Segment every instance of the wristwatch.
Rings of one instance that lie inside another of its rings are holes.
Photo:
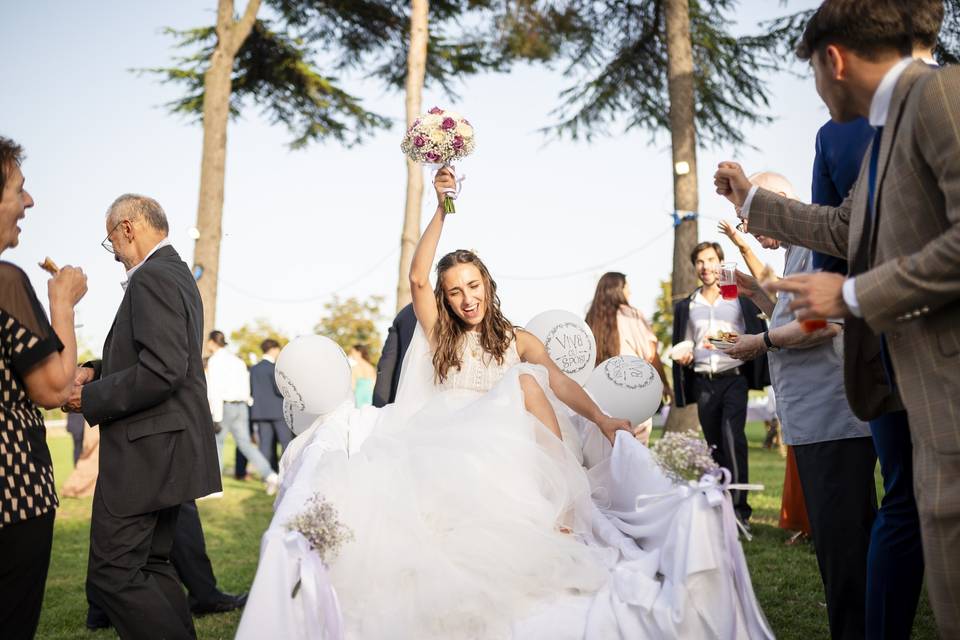
[[[762,335],[764,344],[766,345],[768,351],[772,352],[776,352],[780,350],[779,347],[775,346],[772,342],[769,335],[769,331],[765,331]]]

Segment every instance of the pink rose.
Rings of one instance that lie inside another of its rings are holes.
[[[448,117],[443,120],[441,125],[441,129],[447,130],[455,128],[456,124],[455,119]]]
[[[458,150],[464,147],[464,139],[460,136],[455,136],[452,144],[453,148]]]
[[[413,141],[414,145],[414,146],[418,148],[422,147],[426,144],[426,140],[423,136],[419,135],[416,135]]]
[[[412,129],[415,128],[420,125],[421,121],[418,117],[411,126],[410,128]]]
[[[434,106],[436,107],[431,108],[428,113],[433,114],[439,115],[444,113],[444,111],[438,107]]]
[[[430,151],[425,154],[426,159],[431,162],[440,162],[440,155],[434,151]]]

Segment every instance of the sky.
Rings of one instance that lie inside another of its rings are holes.
[[[0,133],[24,145],[27,155],[22,169],[36,206],[27,213],[19,246],[1,257],[24,268],[46,304],[46,277],[36,264],[48,255],[58,263],[82,266],[89,277],[89,291],[77,308],[78,333],[84,345],[98,352],[122,297],[123,267],[101,248],[106,208],[119,194],[134,192],[157,198],[169,216],[171,243],[191,265],[203,129],[166,111],[162,105],[177,98],[179,89],[130,70],[170,65],[177,52],[163,27],[188,28],[214,22],[216,0],[0,1]],[[467,176],[455,216],[448,216],[438,254],[458,248],[474,249],[492,270],[506,316],[520,326],[542,311],[560,308],[584,314],[599,276],[612,269],[627,274],[634,305],[651,315],[661,280],[669,277],[672,261],[672,183],[669,138],[635,130],[587,142],[548,139],[538,130],[552,123],[559,92],[571,82],[556,71],[523,65],[508,73],[471,77],[459,86],[456,102],[437,90],[424,91],[424,110],[435,104],[462,112],[474,125],[479,146],[458,168]],[[253,107],[229,125],[217,324],[225,333],[263,317],[291,336],[311,332],[331,296],[384,297],[384,330],[394,311],[407,169],[399,145],[403,134],[404,96],[361,78],[344,77],[346,89],[363,98],[366,108],[395,118],[395,127],[352,149],[331,142],[292,152],[289,131],[266,121]],[[715,228],[720,218],[733,219],[732,207],[713,191],[712,174],[719,161],[735,158],[749,172],[773,169],[791,180],[802,200],[809,200],[815,133],[828,117],[805,67],[785,60],[783,70],[762,77],[770,88],[773,123],[744,127],[749,146],[699,149],[700,239],[721,241],[729,259],[740,254]],[[755,33],[758,21],[819,4],[813,0],[741,0],[736,29]],[[749,239],[762,260],[781,270],[782,255],[762,249]],[[424,200],[424,226],[436,205],[427,183]]]

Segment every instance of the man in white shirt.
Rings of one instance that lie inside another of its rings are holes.
[[[232,435],[238,449],[256,469],[265,482],[267,493],[273,496],[279,485],[279,478],[258,448],[252,443],[250,435],[249,412],[251,397],[249,372],[241,359],[226,349],[227,342],[223,333],[215,330],[210,333],[207,343],[207,348],[211,354],[207,366],[207,377],[208,393],[214,422],[221,423],[221,428],[216,437],[221,468],[223,471],[223,446],[227,432]]]
[[[674,345],[684,339],[694,343],[693,351],[675,359],[673,370],[675,401],[679,408],[696,401],[700,424],[707,442],[713,447],[713,455],[719,465],[730,470],[735,483],[748,483],[748,450],[745,431],[748,389],[762,389],[770,382],[765,355],[749,363],[744,363],[729,356],[708,341],[719,332],[762,333],[767,325],[760,318],[760,310],[744,295],[730,301],[722,298],[719,283],[719,270],[724,258],[721,246],[714,242],[701,242],[691,253],[691,259],[702,285],[692,295],[677,302],[674,309]],[[745,491],[733,491],[735,513],[745,526],[752,512]]]

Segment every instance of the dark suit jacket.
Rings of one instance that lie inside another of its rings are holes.
[[[98,487],[108,512],[122,518],[170,507],[221,490],[218,459],[201,358],[203,311],[200,295],[190,270],[173,248],[167,245],[150,256],[131,277],[103,348],[103,360],[93,364],[97,379],[83,387],[81,401],[83,414],[89,424],[100,425],[101,447]]]
[[[692,367],[684,367],[675,363],[672,368],[674,394],[677,408],[696,403],[696,397],[694,388],[695,376]],[[750,389],[761,390],[770,384],[769,369],[767,358],[765,354],[740,366],[741,373],[747,379]],[[761,318],[761,310],[745,296],[740,296],[739,300],[747,334],[760,334],[767,330],[767,322]],[[690,303],[698,291],[694,291],[690,296],[677,302],[674,307],[673,345],[683,341],[688,324]]]
[[[417,323],[412,304],[407,304],[397,315],[388,331],[388,335],[377,368],[377,375],[373,395],[373,406],[382,407],[395,401],[398,388],[403,358],[412,340]]]
[[[250,421],[266,421],[283,420],[283,397],[278,388],[275,379],[275,364],[264,359],[252,367],[250,371],[251,392],[253,399],[253,404],[250,410]]]
[[[866,118],[859,118],[847,123],[838,123],[831,120],[824,124],[817,133],[812,185],[812,203],[817,204],[838,207],[851,191],[858,177],[864,155],[874,135],[874,131]],[[813,268],[836,273],[847,273],[848,267],[846,260],[814,251],[813,256]]]

